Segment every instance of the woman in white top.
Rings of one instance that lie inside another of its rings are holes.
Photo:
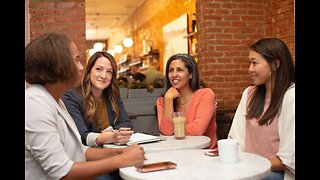
[[[237,140],[240,146],[243,151],[260,155],[265,157],[271,161],[271,174],[266,179],[295,179],[295,132],[294,128],[295,122],[295,72],[292,58],[288,48],[284,42],[276,38],[265,38],[260,40],[250,46],[249,57],[249,72],[252,82],[252,86],[246,88],[243,93],[241,100],[235,114],[231,128],[228,137]]]
[[[83,145],[80,138],[80,135],[74,122],[60,98],[61,98],[64,92],[79,85],[81,71],[83,70],[78,50],[74,43],[65,35],[57,33],[46,33],[41,35],[29,43],[25,50],[25,73],[26,81],[33,85],[25,90],[25,102],[26,106],[25,121],[25,179],[35,180],[58,179],[91,179],[114,171],[122,167],[142,165],[144,161],[144,151],[140,146],[136,145],[122,149],[118,148],[114,149],[104,148],[89,148]]]

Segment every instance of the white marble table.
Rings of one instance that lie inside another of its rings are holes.
[[[155,142],[143,144],[139,144],[144,148],[145,153],[164,151],[174,150],[189,149],[202,149],[208,147],[210,144],[210,138],[206,136],[186,136],[186,139],[180,140],[176,140],[175,141],[174,136],[162,136],[167,140]],[[126,147],[126,145],[118,146],[110,144],[105,144],[104,147]]]
[[[177,164],[177,168],[175,169],[151,172],[147,173],[141,173],[136,171],[135,167],[128,167],[120,169],[120,175],[123,179],[128,180],[143,180],[141,179],[148,180],[150,179],[165,180],[169,179],[174,180],[184,180],[188,179],[197,180],[216,179],[214,180],[227,179],[241,179],[260,180],[268,175],[271,171],[271,163],[265,158],[257,155],[241,152],[239,155],[239,162],[232,164],[223,164],[219,162],[218,157],[212,157],[204,155],[205,150],[192,150],[183,150],[165,151],[149,153],[146,154],[147,159],[144,164],[145,164],[163,161],[171,161]]]

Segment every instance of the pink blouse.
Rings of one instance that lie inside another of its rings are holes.
[[[257,154],[262,156],[266,158],[270,158],[275,157],[278,150],[280,140],[279,136],[278,127],[278,117],[276,116],[273,120],[271,124],[262,126],[258,125],[258,119],[254,118],[249,120],[246,120],[245,151],[251,153]],[[263,114],[266,111],[269,106],[271,98],[266,98],[265,104],[264,106],[264,110]],[[249,90],[249,97],[253,91]]]
[[[191,102],[187,110],[186,117],[186,135],[191,135],[196,136],[205,135],[211,139],[211,143],[208,149],[212,149],[217,147],[216,125],[215,100],[215,95],[213,91],[209,88],[203,88],[195,91],[192,97]],[[173,128],[173,124],[167,118],[163,116],[164,98],[160,96],[157,101],[157,108],[159,128],[161,133],[165,135],[173,135],[174,131]]]

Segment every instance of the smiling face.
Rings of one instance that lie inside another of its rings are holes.
[[[252,83],[256,86],[269,83],[271,78],[271,68],[267,61],[258,53],[254,51],[250,50],[249,53],[249,62],[250,64],[249,69],[249,73],[251,76]]]
[[[191,75],[188,70],[182,60],[177,59],[172,61],[171,62],[169,68],[169,75],[168,73],[169,80],[172,86],[179,90],[179,89],[190,88],[189,81],[192,77],[192,73]]]
[[[92,90],[94,91],[101,92],[110,85],[112,79],[113,71],[112,66],[110,60],[103,56],[101,57],[99,57],[96,61],[90,72],[90,79],[92,86]]]

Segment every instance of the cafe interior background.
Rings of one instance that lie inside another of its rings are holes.
[[[54,31],[67,34],[77,45],[83,56],[83,65],[93,51],[104,50],[113,54],[118,63],[118,75],[124,74],[134,68],[140,70],[146,69],[154,58],[159,61],[160,70],[163,74],[167,58],[177,52],[188,53],[196,58],[199,68],[200,78],[207,88],[211,88],[215,93],[218,106],[218,116],[231,118],[240,100],[242,92],[249,82],[248,69],[248,46],[263,37],[278,37],[287,44],[295,62],[295,23],[294,19],[295,11],[295,5],[294,0],[25,0],[25,45],[37,36],[45,32]]]

